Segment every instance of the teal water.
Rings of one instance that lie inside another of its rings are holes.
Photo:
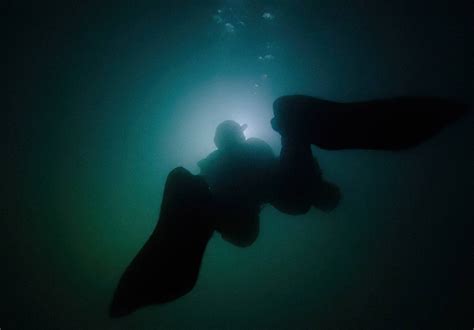
[[[354,101],[408,94],[436,95],[472,104],[472,3],[405,1],[395,3],[334,1],[233,1],[141,2],[120,2],[105,6],[64,3],[60,6],[7,4],[6,39],[7,72],[3,163],[0,293],[0,329],[328,329],[424,328],[439,325],[449,329],[473,324],[466,302],[473,284],[466,266],[472,263],[473,143],[472,116],[445,129],[437,137],[414,149],[402,152],[346,151],[330,152],[314,149],[326,177],[340,186],[344,197],[339,209],[327,214],[314,210],[303,216],[288,216],[268,207],[261,214],[261,235],[253,246],[243,249],[230,245],[215,233],[206,251],[198,283],[191,293],[173,303],[146,308],[122,319],[110,320],[106,312],[120,274],[148,237],[156,223],[166,176],[175,166],[183,166],[197,174],[196,162],[213,150],[212,138],[216,124],[229,118],[249,125],[246,134],[264,139],[279,153],[279,136],[271,130],[272,100],[284,94],[301,93],[339,101]]]

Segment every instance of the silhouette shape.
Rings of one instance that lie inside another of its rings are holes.
[[[302,95],[292,95],[278,98],[274,103],[274,117],[272,121],[272,127],[283,136],[287,136],[307,141],[323,149],[331,150],[348,149],[364,149],[399,150],[413,147],[425,141],[436,134],[444,127],[466,113],[468,109],[466,105],[446,100],[426,97],[402,97],[364,102],[342,103],[330,101]]]
[[[279,159],[275,156],[269,145],[262,140],[254,138],[246,139],[243,132],[247,128],[233,121],[225,121],[217,127],[214,140],[217,149],[197,164],[201,170],[200,175],[193,175],[183,168],[177,168],[170,172],[166,182],[159,220],[151,236],[122,275],[114,295],[109,314],[113,317],[128,315],[137,309],[148,305],[165,303],[178,298],[189,292],[195,285],[206,246],[214,231],[219,232],[225,240],[237,246],[248,247],[258,238],[260,223],[259,214],[262,207],[268,203],[286,214],[305,214],[312,206],[328,212],[336,207],[342,197],[338,187],[324,179],[318,163],[311,153],[311,144],[328,150],[358,149],[399,150],[415,146],[431,137],[448,124],[466,112],[467,108],[452,102],[426,98],[405,98],[352,103],[338,103],[305,96],[296,95],[281,97],[275,101],[272,127],[282,135],[282,147]]]
[[[217,127],[214,140],[217,149],[204,159],[198,162],[202,175],[208,184],[213,194],[217,216],[216,228],[226,240],[238,246],[248,246],[256,240],[259,230],[259,212],[262,204],[270,201],[271,188],[270,184],[273,176],[276,158],[270,146],[260,139],[253,138],[246,140],[243,131],[246,127],[229,120],[222,123]]]
[[[159,220],[156,227],[148,240],[127,268],[121,278],[113,298],[109,313],[113,317],[118,317],[126,315],[143,306],[171,301],[187,293],[194,287],[205,248],[213,232],[214,222],[211,200],[211,194],[207,185],[201,177],[193,175],[183,168],[179,167],[170,172],[166,182]]]
[[[203,177],[209,185],[214,197],[216,209],[219,213],[216,224],[216,230],[221,233],[223,238],[238,246],[249,246],[257,239],[259,227],[259,213],[262,206],[266,204],[271,204],[283,212],[291,214],[301,214],[307,212],[312,205],[327,211],[335,207],[340,198],[339,191],[335,185],[323,180],[321,171],[316,159],[312,157],[310,144],[299,144],[297,148],[286,144],[282,150],[280,160],[275,156],[270,146],[262,140],[257,138],[245,139],[243,132],[247,125],[241,126],[236,122],[228,120],[223,122],[217,127],[214,141],[217,149],[204,159],[198,162]]]

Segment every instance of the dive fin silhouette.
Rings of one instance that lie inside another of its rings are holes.
[[[183,168],[179,167],[170,172],[166,181],[159,219],[156,227],[148,240],[124,272],[117,286],[109,311],[110,317],[119,317],[127,315],[144,306],[169,302],[188,293],[196,283],[204,251],[214,230],[214,223],[211,205],[211,193],[207,185],[202,177],[193,175]]]
[[[469,106],[446,100],[428,97],[402,97],[361,102],[345,103],[334,102],[303,95],[289,95],[278,98],[274,103],[274,116],[271,126],[285,138],[308,142],[326,150],[356,149],[400,150],[416,146],[435,135],[443,128],[461,116],[468,111]]]

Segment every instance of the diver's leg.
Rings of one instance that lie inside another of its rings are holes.
[[[309,143],[303,140],[297,139],[291,139],[287,137],[282,137],[282,147],[280,155],[280,162],[276,172],[274,195],[271,204],[281,211],[290,214],[304,214],[309,210],[313,202],[314,189],[320,180],[320,174],[314,164],[311,148]]]
[[[160,215],[157,225],[151,236],[126,269],[119,282],[110,307],[110,316],[115,317],[124,316],[143,306],[171,301],[189,292],[195,286],[205,248],[214,230],[214,210],[210,191],[203,178],[193,175],[183,168],[175,168],[168,176],[165,186]]]
[[[283,139],[304,141],[309,144],[321,145],[327,143],[327,138],[330,138],[329,143],[334,143],[338,135],[334,130],[334,127],[329,127],[326,124],[330,118],[333,122],[336,115],[339,119],[339,114],[343,108],[341,103],[333,102],[302,95],[292,95],[278,98],[273,104],[273,109],[274,117],[271,121],[272,128],[279,133]],[[328,114],[332,115],[329,118]]]
[[[361,102],[343,103],[328,101],[304,95],[290,95],[278,98],[273,104],[274,114],[272,121],[272,127],[284,137],[297,137],[321,148],[330,150],[353,149],[399,150],[416,146],[438,133],[441,129],[467,112],[468,106],[447,100],[425,97],[402,97]]]
[[[337,206],[341,198],[341,194],[339,188],[334,184],[323,179],[321,170],[317,160],[312,154],[310,146],[308,142],[300,139],[290,139],[287,137],[282,137],[282,148],[280,156],[280,161],[275,190],[276,195],[271,204],[283,212],[291,214],[304,214],[313,206],[323,211],[330,211]]]

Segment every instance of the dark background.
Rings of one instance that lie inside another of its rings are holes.
[[[121,1],[97,4],[93,1],[2,2],[4,84],[2,132],[2,191],[0,243],[0,329],[195,329],[432,328],[471,329],[474,323],[469,307],[472,303],[472,225],[474,144],[472,115],[451,126],[420,147],[399,153],[366,151],[327,152],[313,149],[327,178],[339,184],[345,196],[340,207],[329,215],[314,210],[304,216],[290,217],[268,207],[262,211],[262,230],[259,240],[246,250],[231,246],[216,234],[209,243],[196,289],[176,302],[140,311],[124,319],[112,320],[107,317],[108,304],[121,272],[151,233],[158,215],[164,181],[169,171],[180,164],[197,173],[196,162],[212,150],[213,129],[224,118],[248,123],[247,135],[265,138],[278,153],[280,141],[269,125],[272,100],[287,93],[302,93],[339,101],[356,101],[407,94],[437,96],[473,104],[473,6],[471,1],[233,1]],[[217,14],[234,28],[218,23]],[[261,17],[266,11],[274,16],[269,21]],[[258,59],[271,53],[271,60]]]

